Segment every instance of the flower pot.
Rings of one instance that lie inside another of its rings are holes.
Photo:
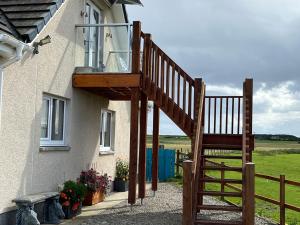
[[[76,216],[80,214],[81,214],[82,203],[81,202],[76,210],[73,210],[72,207],[74,206],[63,206],[62,208],[64,212],[65,216],[65,219],[71,219]]]
[[[128,191],[128,181],[125,181],[120,179],[116,179],[114,182],[114,191],[119,192],[124,192]]]
[[[92,191],[88,191],[84,199],[83,204],[85,206],[90,206],[98,203],[104,201],[105,195],[103,192],[99,191],[95,191],[95,192]]]

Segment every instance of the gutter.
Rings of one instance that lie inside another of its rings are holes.
[[[32,52],[33,48],[30,46],[6,34],[0,34],[0,56],[4,57],[4,62],[0,62],[0,132],[1,130],[1,121],[2,101],[3,88],[4,76],[3,69],[18,61],[22,59],[22,58],[26,52]]]

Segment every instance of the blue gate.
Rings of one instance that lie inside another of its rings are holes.
[[[175,175],[175,150],[167,149],[159,149],[158,158],[158,177],[160,182],[162,181],[166,181],[170,178],[174,177]],[[146,180],[151,182],[152,178],[152,148],[147,148],[146,157]]]

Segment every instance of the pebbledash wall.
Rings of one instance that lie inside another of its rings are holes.
[[[84,24],[84,19],[80,13],[83,9],[84,0],[66,0],[45,28],[39,35],[38,40],[50,34],[52,43],[41,47],[39,55],[27,55],[19,62],[5,69],[4,76],[2,118],[2,126],[0,134],[0,216],[16,208],[11,202],[15,197],[22,195],[57,190],[58,185],[69,179],[76,179],[79,175],[81,170],[93,165],[99,171],[114,176],[116,158],[121,157],[128,158],[129,150],[130,116],[130,104],[126,102],[113,102],[99,96],[94,95],[83,90],[72,88],[72,76],[75,65],[76,33],[75,24]],[[68,151],[40,151],[40,131],[42,98],[44,92],[67,99],[67,132],[66,136],[67,144],[72,148]],[[115,111],[115,136],[114,147],[115,153],[110,155],[99,155],[100,145],[99,141],[100,123],[100,115],[101,109],[107,109]],[[112,10],[99,0],[106,22],[124,22],[121,5],[114,5]]]

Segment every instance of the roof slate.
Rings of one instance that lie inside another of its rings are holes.
[[[26,43],[32,42],[33,40],[59,8],[65,0],[0,0],[0,32],[3,32],[13,36],[18,39]]]

